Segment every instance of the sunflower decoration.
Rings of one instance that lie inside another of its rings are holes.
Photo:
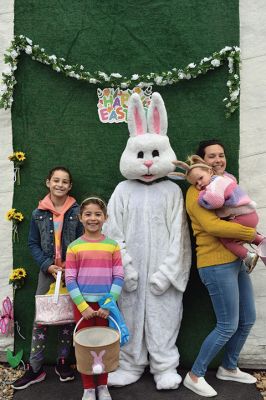
[[[13,242],[19,241],[18,226],[18,224],[24,220],[24,215],[19,211],[14,208],[11,208],[6,214],[6,218],[7,220],[12,222],[13,223],[12,232],[12,236]]]
[[[7,158],[14,163],[14,182],[16,182],[19,186],[20,184],[20,169],[23,163],[26,159],[26,156],[24,152],[20,151],[16,151]]]
[[[22,287],[25,281],[27,274],[26,270],[22,267],[17,267],[19,268],[13,269],[13,270],[9,277],[9,284],[12,284],[14,290]]]

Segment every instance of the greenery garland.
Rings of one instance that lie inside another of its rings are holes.
[[[18,57],[22,51],[29,55],[34,60],[50,66],[57,72],[63,73],[65,76],[85,81],[91,84],[107,85],[111,87],[124,89],[137,86],[144,87],[153,85],[162,86],[177,84],[179,82],[195,78],[219,67],[225,62],[228,61],[229,78],[228,76],[227,85],[229,93],[227,97],[223,99],[226,109],[226,117],[229,117],[239,106],[240,82],[239,70],[240,68],[240,48],[236,46],[231,47],[227,46],[218,52],[214,52],[211,56],[203,58],[198,64],[194,63],[190,63],[184,68],[174,68],[169,71],[165,71],[160,73],[152,72],[140,75],[135,73],[129,78],[118,73],[111,73],[109,76],[107,73],[100,71],[93,72],[85,71],[83,65],[69,65],[64,58],[60,58],[54,55],[48,55],[43,48],[38,45],[33,44],[32,40],[22,35],[14,37],[4,56],[4,60],[7,65],[6,69],[2,72],[2,84],[0,88],[0,108],[10,108],[13,101],[13,92],[16,81],[14,73],[17,68],[18,61]]]

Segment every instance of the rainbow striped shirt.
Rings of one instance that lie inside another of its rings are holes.
[[[68,246],[66,257],[65,277],[66,285],[70,295],[80,312],[84,311],[88,306],[87,302],[97,302],[103,296],[109,292],[113,295],[115,300],[117,300],[121,292],[124,280],[124,276],[120,251],[119,245],[113,240],[103,235],[99,240],[90,240],[83,235]]]

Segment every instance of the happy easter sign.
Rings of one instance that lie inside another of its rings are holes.
[[[127,118],[128,100],[132,93],[137,93],[140,95],[144,108],[147,109],[150,103],[151,99],[152,90],[152,86],[148,86],[144,91],[141,87],[136,87],[132,89],[127,89],[123,90],[119,88],[114,89],[114,88],[97,89],[98,101],[97,108],[98,106],[98,113],[100,121],[104,123],[114,123],[127,122]]]

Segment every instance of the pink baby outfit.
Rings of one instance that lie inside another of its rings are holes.
[[[201,207],[211,210],[215,210],[216,214],[220,217],[245,226],[256,228],[259,220],[256,210],[256,204],[242,189],[238,184],[234,176],[226,173],[222,176],[215,175],[211,178],[211,182],[204,189],[200,191],[198,201]],[[248,250],[243,246],[241,242],[232,239],[224,238],[220,238],[225,247],[231,251],[234,254],[243,259],[247,256]],[[252,242],[258,246],[264,238],[264,236],[257,234]]]

